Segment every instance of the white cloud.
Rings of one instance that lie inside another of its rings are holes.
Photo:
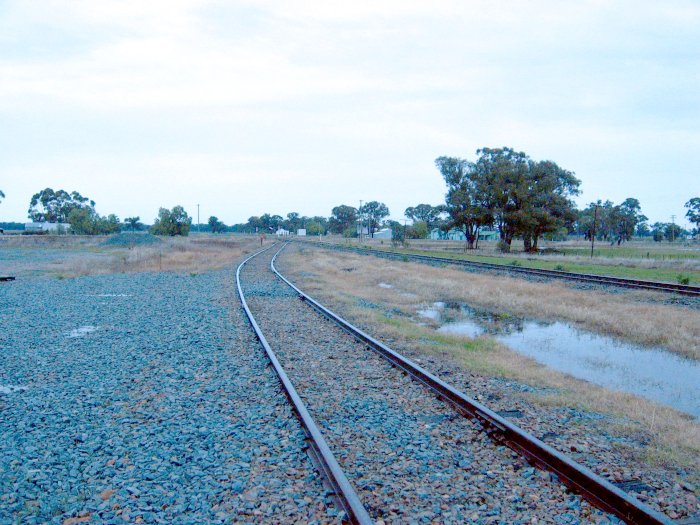
[[[263,0],[227,1],[7,1],[0,19],[0,145],[8,144],[0,159],[0,169],[18,179],[2,186],[7,195],[0,212],[24,213],[25,204],[15,204],[16,193],[32,193],[45,185],[92,187],[104,212],[118,208],[111,195],[126,197],[112,177],[146,185],[150,191],[135,197],[148,210],[153,190],[167,186],[173,197],[190,194],[188,182],[194,175],[232,192],[249,191],[245,206],[266,194],[244,183],[249,179],[293,188],[275,195],[300,209],[305,197],[296,187],[312,187],[324,210],[346,196],[357,201],[372,190],[376,199],[394,199],[396,209],[441,196],[442,190],[431,160],[441,154],[472,155],[478,146],[507,144],[562,163],[597,189],[614,172],[626,185],[654,195],[652,171],[666,155],[672,156],[679,201],[692,176],[688,157],[698,140],[700,74],[697,31],[700,9],[696,2],[527,2],[367,0],[340,2]],[[206,198],[225,205],[215,192]],[[342,183],[360,186],[342,192]],[[648,179],[639,185],[639,173]]]

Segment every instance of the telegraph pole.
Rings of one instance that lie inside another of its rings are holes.
[[[591,258],[593,258],[594,247],[594,243],[596,232],[596,227],[597,215],[598,207],[597,203],[594,207],[594,218],[591,237]]]
[[[675,215],[671,215],[672,222],[671,235],[671,240],[672,244],[674,242],[675,230],[675,220],[676,216]]]
[[[361,213],[362,205],[362,200],[360,200],[360,206],[358,210],[359,234],[359,242],[362,243],[363,231],[362,232],[363,227],[362,212]]]

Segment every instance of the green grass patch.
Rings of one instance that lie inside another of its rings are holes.
[[[449,353],[461,365],[471,370],[499,377],[512,377],[507,368],[494,358],[499,351],[498,344],[495,340],[487,336],[470,339],[463,337],[438,332],[430,328],[418,325],[409,318],[401,318],[389,317],[384,314],[376,313],[371,316],[374,323],[399,331],[402,337],[415,342],[427,353]]]
[[[637,246],[626,244],[619,246],[603,246],[595,247],[593,253],[594,257],[615,258],[649,259],[660,260],[700,260],[700,250],[684,250],[667,243],[660,243],[657,245]],[[576,247],[561,247],[558,250],[565,255],[590,257],[590,248]]]

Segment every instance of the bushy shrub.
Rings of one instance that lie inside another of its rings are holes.
[[[110,234],[120,232],[121,228],[120,222],[117,216],[113,214],[105,217],[100,216],[92,207],[82,207],[80,208],[75,208],[69,213],[68,218],[72,233],[80,235],[89,235]]]
[[[501,239],[500,241],[499,239],[497,246],[499,251],[503,253],[509,253],[511,248],[509,244],[505,241]]]
[[[175,235],[188,236],[190,229],[192,220],[188,215],[182,206],[177,205],[171,210],[164,208],[159,208],[159,214],[150,230],[153,235],[160,235],[177,236]]]

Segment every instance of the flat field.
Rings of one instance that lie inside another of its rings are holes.
[[[157,237],[144,233],[130,233],[113,236],[21,236],[17,235],[0,237],[0,275],[9,275],[19,277],[54,277],[60,279],[91,275],[102,275],[116,273],[132,273],[152,271],[170,271],[199,272],[226,267],[245,253],[252,251],[257,245],[257,240],[251,236],[215,235],[193,235],[187,238],[173,237]]]

